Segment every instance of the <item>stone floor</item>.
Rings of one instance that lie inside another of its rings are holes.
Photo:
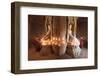
[[[85,48],[83,48],[81,53],[79,57],[80,58],[87,58],[88,56],[88,50]]]
[[[43,54],[42,55],[40,51],[36,51],[35,48],[31,48],[30,50],[29,48],[28,55],[28,60],[46,60],[59,59],[77,59],[70,56],[67,54],[65,54],[61,56],[56,55],[52,53],[49,53],[48,55],[48,53],[44,55]],[[87,58],[88,54],[88,52],[86,48],[83,48],[79,57],[76,58]]]

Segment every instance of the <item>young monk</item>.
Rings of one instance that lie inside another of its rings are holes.
[[[75,57],[78,57],[80,55],[81,51],[80,46],[79,48],[80,42],[76,37],[72,35],[72,29],[71,31],[72,25],[70,23],[68,30],[68,42],[73,48],[73,50],[72,50]]]

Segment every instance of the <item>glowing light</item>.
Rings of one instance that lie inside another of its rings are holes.
[[[65,44],[66,45],[67,44],[66,41],[66,39],[65,41],[62,37],[62,39],[58,37],[59,38],[55,37],[52,37],[52,39],[43,40],[42,38],[41,43],[43,45],[53,45],[62,46],[60,45]]]

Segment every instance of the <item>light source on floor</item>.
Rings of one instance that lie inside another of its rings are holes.
[[[51,39],[41,40],[41,44],[45,46],[46,45],[55,45],[59,46],[63,44],[66,44],[66,40],[62,39],[58,37],[52,37]]]

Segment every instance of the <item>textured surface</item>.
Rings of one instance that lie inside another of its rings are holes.
[[[34,47],[30,49],[29,49],[29,53],[28,54],[29,56],[28,56],[29,58],[28,58],[29,60],[49,60],[49,59],[72,59],[73,57],[73,56],[66,53],[66,54],[62,55],[62,56],[59,56],[53,53],[53,51],[50,49],[50,46],[47,46],[47,47],[41,49],[40,53],[39,51],[36,51],[36,49],[34,49]],[[88,52],[87,49],[84,48],[82,49],[80,56],[76,57],[76,58],[87,58]],[[48,49],[49,49],[49,50]],[[48,50],[48,51],[47,51]],[[74,59],[75,59],[75,58]]]

